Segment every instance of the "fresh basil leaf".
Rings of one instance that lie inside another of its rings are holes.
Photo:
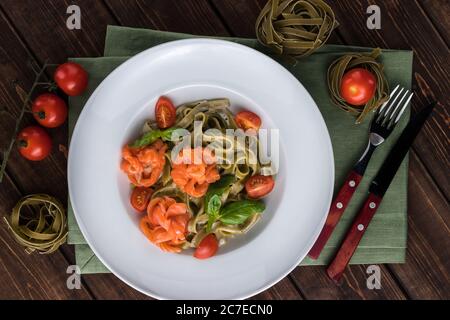
[[[225,175],[218,181],[210,185],[207,192],[205,196],[205,211],[208,215],[207,233],[211,228],[213,223],[218,219],[219,215],[219,211],[222,204],[221,202],[221,198],[224,193],[230,186],[234,181],[235,177],[231,175]]]
[[[217,219],[218,218],[221,205],[222,205],[220,197],[217,195],[213,195],[210,199],[207,206],[208,210],[207,212],[208,216],[207,231],[208,233],[211,229],[212,225]]]
[[[219,220],[225,224],[234,225],[241,224],[245,222],[252,214],[256,213],[260,213],[264,211],[265,207],[264,203],[260,201],[250,200],[242,200],[238,201],[232,202],[223,207],[220,213]]]
[[[209,201],[208,204],[208,214],[210,215],[217,216],[219,212],[221,205],[222,205],[220,197],[217,195],[213,195]]]
[[[157,130],[159,129],[149,131],[145,133],[139,138],[129,145],[132,147],[143,147],[153,143],[160,138],[161,138],[166,141],[171,141],[171,138],[174,131],[179,128],[174,127],[164,130]]]
[[[145,133],[139,138],[129,145],[132,147],[136,147],[134,148],[141,147],[151,144],[161,137],[161,131],[159,130],[153,130]]]
[[[207,192],[205,196],[205,210],[208,214],[209,208],[209,203],[211,199],[214,195],[218,195],[220,197],[222,196],[224,192],[228,189],[235,180],[235,177],[231,175],[224,175],[220,180],[210,185]]]
[[[178,129],[179,128],[173,127],[165,130],[161,131],[160,137],[165,141],[172,141],[172,135],[174,131]]]

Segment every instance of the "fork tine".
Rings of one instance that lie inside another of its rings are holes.
[[[404,88],[401,88],[399,92],[394,96],[390,96],[392,101],[384,112],[381,112],[378,117],[377,121],[381,121],[382,126],[383,124],[390,114],[391,110],[398,98],[401,94],[403,92]]]
[[[412,98],[414,94],[415,93],[411,93],[405,103],[400,111],[394,121],[394,125],[395,124],[398,122],[402,115]]]
[[[395,106],[398,99],[400,97],[403,92],[404,89],[403,86],[394,98],[392,102],[389,107],[384,114],[384,117],[387,118],[391,115],[394,106]]]
[[[378,110],[378,114],[380,114],[383,110],[385,107],[389,102],[395,93],[398,89],[400,85],[397,85],[394,89],[389,96],[389,97],[382,105]]]
[[[391,120],[393,118],[396,113],[396,112],[402,104],[402,102],[407,95],[408,95],[409,91],[410,90],[406,90],[404,94],[400,100],[397,104],[395,108],[390,115],[389,120]]]

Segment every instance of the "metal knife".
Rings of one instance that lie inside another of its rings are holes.
[[[354,253],[370,222],[377,210],[398,169],[417,135],[436,104],[434,101],[433,103],[423,109],[410,120],[393,147],[372,182],[369,188],[369,194],[364,204],[354,220],[352,225],[348,231],[342,244],[335,257],[327,269],[327,273],[330,278],[337,282],[341,277],[345,269]]]

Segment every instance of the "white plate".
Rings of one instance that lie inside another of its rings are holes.
[[[175,41],[154,47],[131,58],[108,76],[94,92],[85,106],[75,127],[70,146],[68,169],[69,193],[80,229],[98,258],[119,278],[134,288],[153,297],[171,299],[236,299],[249,297],[268,288],[287,275],[305,257],[321,230],[331,201],[334,179],[334,163],[330,139],[323,119],[315,103],[303,86],[283,67],[268,57],[248,47],[225,41],[205,39]],[[247,234],[231,240],[215,257],[200,261],[187,254],[170,254],[162,252],[148,241],[138,228],[138,218],[129,205],[129,184],[124,174],[119,170],[121,147],[138,133],[145,119],[153,116],[155,102],[160,95],[168,95],[176,104],[206,98],[228,97],[231,101],[233,111],[244,107],[254,111],[262,117],[263,127],[280,129],[280,167],[274,191],[266,200],[267,208],[258,224]]]

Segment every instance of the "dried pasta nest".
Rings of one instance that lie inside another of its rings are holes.
[[[381,53],[381,49],[377,48],[370,54],[358,53],[352,53],[346,54],[334,61],[329,67],[327,76],[328,86],[331,98],[334,104],[343,110],[357,116],[356,123],[361,123],[366,115],[371,111],[375,110],[388,100],[389,94],[389,85],[383,70],[383,64],[377,61],[377,59]],[[357,67],[364,68],[373,73],[377,81],[377,85],[374,97],[362,106],[355,106],[348,103],[340,96],[340,88],[343,75],[349,70]]]
[[[48,254],[55,251],[66,241],[67,233],[67,225],[65,211],[63,206],[57,199],[45,194],[35,194],[22,197],[13,209],[10,218],[4,218],[8,226],[18,243],[25,247],[25,251],[29,254],[36,251],[42,254]]]
[[[264,45],[270,48],[276,53],[298,58],[308,56],[323,45],[329,38],[333,29],[338,25],[333,11],[323,0],[269,0],[262,10],[256,22],[256,34],[259,41]]]

